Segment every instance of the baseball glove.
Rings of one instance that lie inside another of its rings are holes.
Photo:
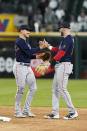
[[[41,74],[39,75],[44,75],[46,72],[50,64],[51,63],[47,62],[43,64],[39,64],[36,68],[37,73]]]
[[[41,58],[45,63],[45,61],[49,61],[51,58],[51,54],[48,50],[47,52],[41,53],[39,56],[40,60]]]

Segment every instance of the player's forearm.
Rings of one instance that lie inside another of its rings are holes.
[[[56,63],[56,61],[57,61],[62,58],[65,54],[66,52],[63,50],[62,50],[50,61],[51,67],[54,67]]]
[[[40,51],[40,47],[36,47],[38,48],[33,48],[30,50],[31,54],[34,54],[39,52]]]
[[[54,59],[57,61],[63,57],[65,55],[66,51],[65,50],[61,50],[58,54],[54,56]]]
[[[25,48],[23,50],[25,53],[27,55],[31,58],[33,55],[34,54],[40,51],[40,48],[39,47],[35,48],[31,48],[33,49]]]
[[[52,46],[49,46],[49,49],[54,52],[57,53],[57,51],[60,49]]]

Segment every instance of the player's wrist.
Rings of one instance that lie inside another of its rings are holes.
[[[48,47],[51,51],[53,47],[51,46]]]

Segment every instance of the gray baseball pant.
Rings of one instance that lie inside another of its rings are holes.
[[[55,69],[55,73],[53,81],[52,94],[52,113],[56,115],[59,114],[59,103],[60,95],[62,96],[67,106],[70,113],[75,113],[75,109],[72,103],[70,95],[67,89],[67,85],[69,76],[72,72],[73,65],[69,62],[61,62],[63,63],[56,64]]]
[[[27,94],[26,99],[24,106],[23,111],[27,111],[27,113],[30,109],[30,106],[33,98],[37,89],[36,84],[36,80],[33,72],[31,68],[32,67],[21,65],[17,62],[16,62],[13,67],[13,72],[15,76],[16,80],[17,87],[17,91],[15,99],[15,114],[21,113],[21,104],[22,98],[25,88],[25,84],[27,83],[29,90]]]

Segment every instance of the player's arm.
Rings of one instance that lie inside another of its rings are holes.
[[[57,52],[57,55],[54,56],[54,60],[57,61],[63,57],[66,53],[66,51],[64,50],[60,50],[58,54]]]
[[[60,50],[58,54],[57,52],[57,56],[56,54],[53,59],[50,61],[51,65],[51,67],[54,67],[56,63],[56,61],[60,60],[66,53],[66,51],[64,50]]]
[[[18,45],[24,53],[30,57],[31,59],[35,59],[36,57],[36,55],[32,55],[40,51],[40,47],[35,48],[31,49],[27,46],[29,45],[25,45],[27,44],[23,42],[25,41],[20,41],[22,42],[18,44]]]
[[[30,50],[32,54],[34,54],[40,51],[40,47],[36,47],[38,48],[31,48]]]
[[[49,49],[54,52],[57,53],[59,49],[59,48],[51,46],[49,46]]]
[[[70,46],[70,44],[68,40],[66,40],[65,42],[64,40],[63,47],[61,49],[54,57],[50,62],[52,67],[56,64],[56,61],[60,60],[63,56],[64,58],[64,56],[69,48]]]

